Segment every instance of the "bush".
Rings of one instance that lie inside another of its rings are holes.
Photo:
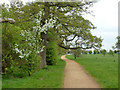
[[[94,50],[94,54],[97,54],[97,50]]]
[[[88,51],[86,50],[82,50],[82,54],[88,54]]]
[[[104,56],[107,54],[107,51],[104,49],[100,51]]]
[[[47,66],[48,65],[53,65],[57,63],[57,54],[55,48],[47,48],[46,52],[47,50],[46,55]]]
[[[117,54],[118,52],[118,50],[114,50],[114,53]]]
[[[114,56],[114,52],[111,50],[109,50],[109,54],[113,56]]]
[[[47,36],[48,40],[46,52],[46,59],[47,65],[55,65],[57,62],[58,58],[57,54],[58,56],[58,51],[56,50],[58,50],[57,46],[56,37],[55,39],[56,35],[54,35],[54,32],[49,32],[48,34],[48,38]]]
[[[92,51],[89,51],[89,54],[92,54]]]
[[[9,71],[11,70],[9,70],[11,66],[11,61],[16,61],[15,57],[18,57],[18,54],[13,51],[15,42],[17,42],[21,41],[22,36],[21,38],[20,34],[21,30],[19,27],[11,25],[12,24],[2,24],[2,72],[3,74],[10,73]],[[17,62],[18,60],[20,58],[17,58]]]
[[[38,64],[40,64],[40,58],[38,54],[36,54],[36,50],[34,50],[35,48],[29,45],[31,44],[28,43],[33,43],[32,41],[30,42],[30,40],[28,41],[25,40],[26,37],[21,36],[21,32],[23,31],[25,31],[20,28],[20,27],[9,24],[1,24],[3,25],[2,30],[2,74],[9,74],[13,76],[18,77],[16,76],[23,77],[25,73],[26,74],[30,76],[32,72],[36,71],[37,67],[38,69]],[[21,55],[25,57],[20,57]],[[30,54],[28,56],[27,55],[28,53]],[[30,52],[32,53],[30,53],[29,52],[32,51]],[[26,56],[24,56],[25,54]]]

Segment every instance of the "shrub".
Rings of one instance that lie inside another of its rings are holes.
[[[92,51],[89,51],[89,54],[92,54]]]
[[[119,52],[116,50],[114,50],[115,55],[117,53]]]
[[[114,56],[114,52],[111,50],[109,50],[109,54],[113,56]]]
[[[47,48],[46,52],[47,50],[46,55],[47,66],[48,65],[53,65],[57,63],[57,54],[55,48]]]
[[[55,39],[56,35],[54,35],[54,32],[48,32],[48,38],[47,36],[48,40],[46,52],[46,59],[47,65],[55,65],[57,62],[58,58],[57,54],[58,56],[58,51],[56,50],[58,50],[57,46],[56,37]]]
[[[82,54],[88,54],[88,51],[86,50],[82,50]]]
[[[26,74],[30,76],[31,76],[31,74],[34,70],[35,72],[37,67],[38,69],[38,65],[40,62],[40,58],[38,54],[36,54],[36,50],[35,49],[37,48],[31,47],[33,46],[29,44],[32,43],[34,43],[31,39],[31,43],[30,40],[28,41],[24,40],[27,39],[20,34],[22,33],[20,32],[25,31],[20,28],[20,27],[9,24],[3,24],[2,35],[2,74],[10,74],[16,77],[20,75],[20,77],[21,77],[25,76],[22,74]],[[29,55],[26,54],[30,53],[29,54]]]
[[[94,54],[97,54],[97,50],[94,50]]]
[[[104,50],[99,51],[105,56],[107,53],[108,52],[104,49]]]

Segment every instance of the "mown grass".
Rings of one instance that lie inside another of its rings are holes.
[[[67,55],[66,57],[72,60],[74,60],[84,67],[87,72],[92,76],[94,77],[92,78],[96,78],[94,79],[102,86],[100,87],[107,88],[118,88],[118,57],[117,53],[114,57],[109,55],[104,56],[100,54],[94,54],[96,55],[90,54],[92,55],[81,55],[83,56],[76,58],[78,59],[73,59],[75,58],[71,55]]]
[[[14,78],[6,79],[4,78],[2,83],[2,87],[5,88],[63,88],[64,71],[65,63],[64,61],[60,59],[60,58],[59,56],[59,60],[57,64],[52,66],[48,66],[48,67],[41,70],[35,73],[30,77],[18,78]]]
[[[2,89],[2,75],[0,75],[0,90]]]

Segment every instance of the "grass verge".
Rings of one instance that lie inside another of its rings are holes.
[[[71,55],[67,55],[66,58],[68,58],[77,62],[84,67],[87,72],[92,76],[93,76],[93,78],[102,86],[100,87],[107,88],[118,88],[118,55],[113,56],[115,57],[108,55],[104,56],[100,54],[94,54],[96,55],[90,54],[92,55],[81,55],[83,56],[76,58],[78,59],[73,59],[75,58]]]
[[[0,90],[2,89],[2,75],[0,73]]]
[[[59,56],[59,60],[57,64],[52,66],[47,66],[47,68],[45,68],[33,74],[31,77],[17,78],[3,79],[2,86],[4,88],[63,88],[64,71],[65,63],[64,61],[60,59],[60,58]]]

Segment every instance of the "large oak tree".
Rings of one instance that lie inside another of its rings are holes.
[[[58,37],[57,39],[58,43],[57,41],[58,46],[59,46],[65,49],[87,49],[94,48],[96,49],[101,47],[102,46],[101,41],[102,43],[102,39],[96,36],[94,36],[91,34],[91,30],[95,29],[95,26],[88,20],[84,18],[83,14],[86,13],[90,13],[88,9],[93,5],[93,2],[91,2],[84,0],[86,1],[72,2],[34,2],[23,5],[22,2],[17,2],[11,3],[11,7],[9,9],[9,18],[13,18],[15,21],[14,25],[16,25],[23,29],[24,30],[29,29],[29,30],[34,28],[32,27],[36,24],[33,24],[34,19],[38,18],[35,16],[40,12],[38,11],[42,11],[42,16],[41,21],[42,21],[40,25],[41,27],[45,25],[45,22],[49,21],[51,18],[56,21],[53,28],[52,27],[52,32],[54,29],[54,31]],[[40,67],[44,67],[46,64],[46,56],[47,36],[47,32],[51,32],[50,30],[46,30],[46,33],[44,32],[41,33],[41,38],[43,41],[43,45],[45,46],[43,52],[41,53],[40,54],[42,58]],[[10,15],[10,12],[14,12],[12,13]]]

